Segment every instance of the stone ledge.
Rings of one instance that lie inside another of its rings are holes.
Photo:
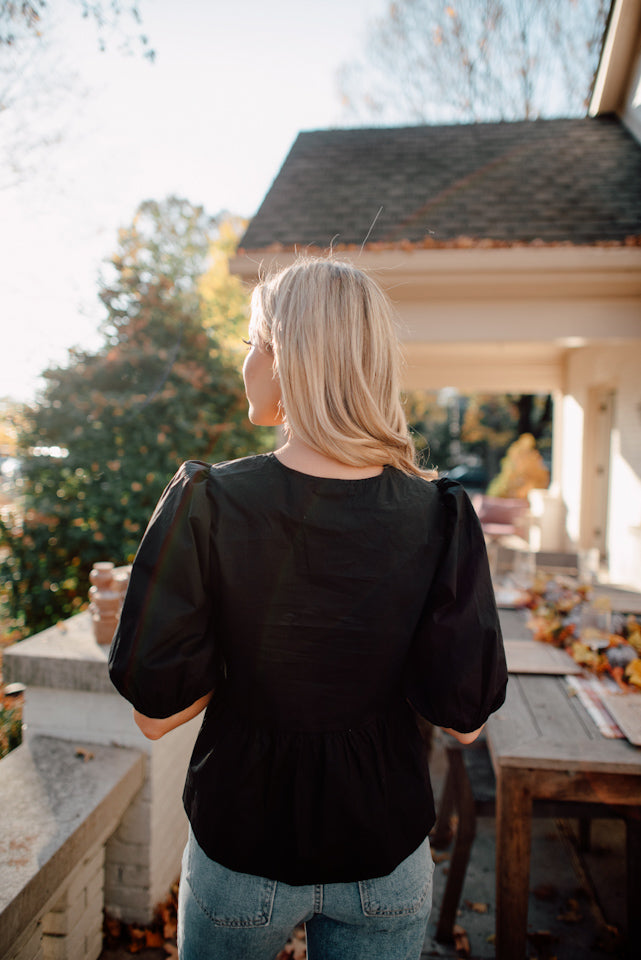
[[[72,689],[103,693],[116,693],[108,676],[107,662],[109,647],[97,644],[94,636],[91,613],[87,610],[7,648],[3,651],[3,672],[5,683],[19,681],[26,685],[59,689]]]
[[[137,751],[118,747],[77,743],[36,735],[0,761],[0,957],[4,957],[30,924],[60,899],[66,881],[74,868],[93,845],[107,840],[143,783],[145,771],[144,756]],[[76,754],[79,746],[94,756],[86,760]]]

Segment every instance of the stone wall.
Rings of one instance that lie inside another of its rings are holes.
[[[90,613],[84,612],[8,649],[4,653],[3,669],[6,682],[21,681],[27,685],[24,712],[27,739],[41,735],[67,740],[134,748],[144,754],[146,771],[144,784],[105,846],[104,902],[110,913],[128,922],[149,923],[157,903],[165,899],[180,870],[180,862],[188,827],[182,804],[183,783],[192,747],[200,725],[200,717],[155,741],[146,740],[133,721],[131,708],[117,693],[110,683],[107,670],[108,647],[98,645],[94,638]]]

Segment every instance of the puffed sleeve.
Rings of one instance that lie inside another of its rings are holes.
[[[166,718],[186,708],[213,689],[216,671],[216,649],[213,634],[210,533],[212,511],[207,492],[208,466],[192,460],[181,467],[165,490],[155,509],[134,559],[128,588],[109,656],[110,677],[116,688],[140,713],[153,718]]]
[[[504,702],[507,680],[507,667],[484,539],[479,520],[467,495],[459,484],[445,478],[436,482],[441,498],[441,507],[444,512],[444,541],[439,564],[413,639],[405,671],[405,694],[416,710],[433,724],[466,733],[477,730]]]

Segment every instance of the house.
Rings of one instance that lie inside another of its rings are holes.
[[[406,357],[405,388],[455,387],[462,391],[551,393],[554,399],[553,473],[545,507],[554,524],[548,524],[547,548],[598,548],[613,581],[641,587],[641,0],[614,0],[588,118],[501,123],[301,132],[244,237],[231,269],[252,284],[260,268],[290,263],[298,253],[333,250],[373,273],[395,302]]]

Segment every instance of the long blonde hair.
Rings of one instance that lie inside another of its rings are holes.
[[[354,466],[390,464],[406,472],[426,476],[416,463],[416,453],[400,399],[400,347],[393,323],[391,304],[376,282],[351,264],[331,259],[302,259],[261,282],[253,291],[250,334],[274,353],[274,374],[280,379],[285,431],[294,433],[314,449],[341,462]]]

